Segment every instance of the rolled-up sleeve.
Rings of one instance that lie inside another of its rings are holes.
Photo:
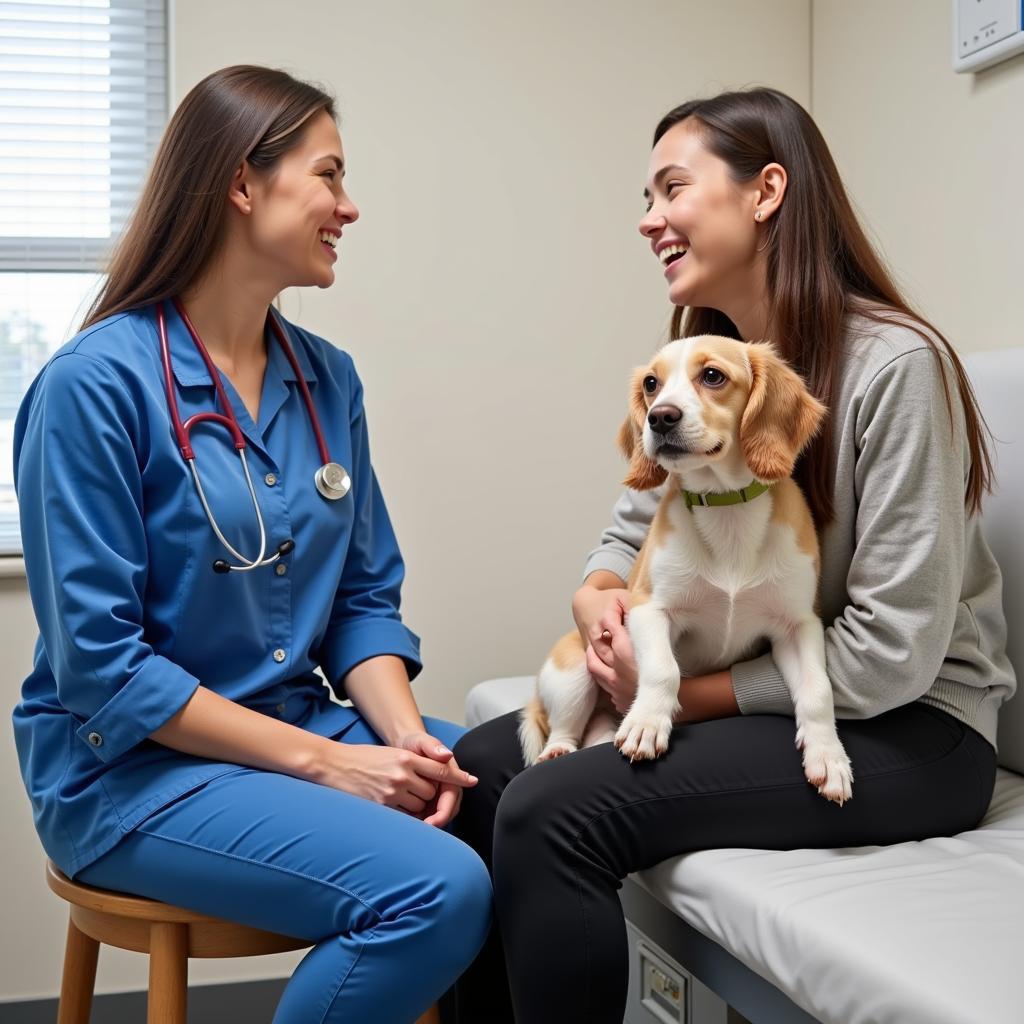
[[[832,684],[836,712],[839,717],[868,718],[917,699],[932,687],[949,649],[962,582],[964,565],[966,436],[963,409],[958,397],[952,365],[945,363],[954,413],[952,442],[944,389],[936,357],[928,348],[900,354],[879,371],[869,384],[857,415],[856,544],[846,581],[848,604],[825,631],[826,670]],[[793,713],[793,702],[771,654],[732,666],[733,688],[741,713]]]
[[[351,379],[352,498],[355,508],[349,546],[324,637],[320,647],[319,661],[326,677],[338,695],[344,697],[344,678],[356,665],[372,657],[388,654],[401,657],[412,680],[422,669],[418,638],[402,621],[399,611],[404,564],[376,475],[371,464],[362,386],[354,368],[349,364]]]
[[[79,352],[68,352],[53,359],[35,384],[15,430],[15,480],[29,590],[42,641],[62,706],[80,722],[75,735],[104,763],[116,759],[158,729],[189,700],[200,681],[171,661],[155,653],[145,640],[143,606],[148,566],[148,548],[143,519],[143,493],[138,442],[143,433],[138,408],[109,366]]]

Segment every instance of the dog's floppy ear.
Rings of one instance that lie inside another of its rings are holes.
[[[648,410],[643,395],[643,381],[648,372],[647,367],[638,367],[633,374],[630,391],[629,412],[618,432],[618,445],[630,463],[629,470],[623,482],[626,486],[636,490],[649,490],[660,486],[667,479],[667,471],[645,455],[642,440],[642,433]]]
[[[771,343],[748,343],[746,349],[752,374],[751,388],[740,426],[740,446],[747,464],[757,479],[767,482],[776,481],[791,475],[797,457],[819,428],[827,412],[827,408],[810,394],[802,380],[777,353]]]

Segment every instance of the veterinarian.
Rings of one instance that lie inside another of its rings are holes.
[[[16,419],[14,458],[27,576],[41,637],[13,720],[21,767],[43,847],[65,873],[87,884],[132,893],[307,940],[314,945],[293,974],[274,1017],[275,1022],[366,1021],[410,1024],[433,1003],[477,953],[490,925],[491,883],[480,857],[447,831],[470,778],[450,752],[464,729],[420,715],[408,684],[420,669],[419,641],[398,615],[403,563],[370,459],[362,386],[348,354],[277,315],[270,303],[284,288],[333,284],[336,245],[359,214],[342,185],[344,159],[331,96],[276,69],[235,65],[204,78],[183,100],[166,129],[135,214],[82,329],[52,357],[30,387]],[[332,702],[317,668],[353,708]]]
[[[466,796],[455,829],[491,866],[498,923],[477,959],[455,988],[450,1015],[461,1023],[622,1024],[627,988],[627,940],[617,891],[624,876],[690,850],[721,847],[782,849],[898,843],[973,829],[987,809],[994,783],[997,709],[1017,685],[1005,653],[1000,573],[979,529],[978,510],[992,473],[981,422],[955,353],[937,331],[907,305],[858,224],[822,135],[802,106],[774,90],[756,89],[683,104],[666,115],[655,131],[640,228],[676,307],[670,336],[723,335],[749,341],[770,340],[832,413],[794,472],[813,513],[821,542],[820,606],[839,734],[854,768],[853,798],[842,806],[824,800],[806,780],[794,739],[793,703],[771,655],[763,652],[706,676],[680,680],[681,713],[662,758],[632,764],[608,741],[523,770],[515,712],[484,724],[465,735],[454,748],[460,764],[481,780]],[[626,623],[630,596],[625,583],[662,494],[625,492],[571,602],[594,678],[624,714],[636,691],[636,667]]]

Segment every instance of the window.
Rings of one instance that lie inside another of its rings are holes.
[[[76,332],[100,286],[105,262],[138,196],[167,118],[166,0],[23,0],[0,3],[0,555],[21,554],[20,533],[13,483],[12,445],[14,418],[25,391],[47,358]]]

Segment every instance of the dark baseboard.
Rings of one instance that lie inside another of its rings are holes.
[[[188,1024],[269,1024],[287,979],[273,979],[235,983],[200,985],[188,988]],[[94,996],[90,1024],[138,1024],[146,1019],[146,992],[129,992]],[[57,1015],[58,999],[49,999],[0,1003],[0,1020],[5,1024],[53,1024]]]

